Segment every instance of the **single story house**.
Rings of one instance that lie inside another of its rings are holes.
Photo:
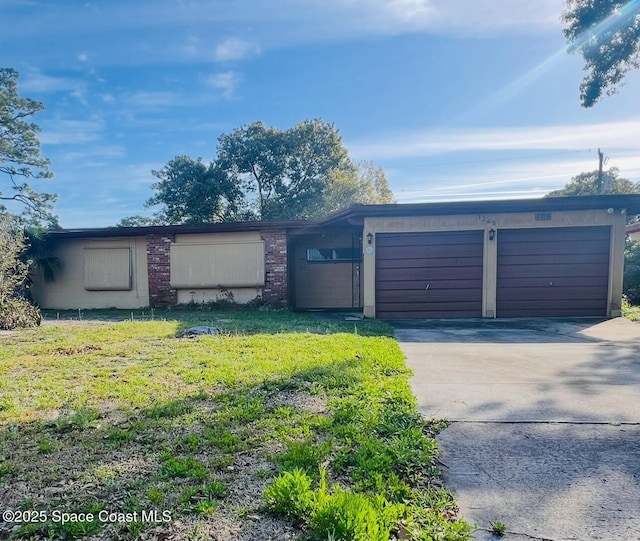
[[[618,317],[621,313],[623,258],[627,215],[640,214],[640,195],[600,195],[535,199],[386,205],[354,205],[318,221],[287,221],[61,230],[50,233],[63,267],[53,283],[34,277],[33,297],[45,309],[127,308],[158,307],[191,302],[201,303],[224,298],[243,304],[259,296],[262,301],[295,309],[347,309],[361,312],[368,318],[401,319],[406,318],[580,316]]]

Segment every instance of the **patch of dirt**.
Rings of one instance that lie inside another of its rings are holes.
[[[327,400],[325,396],[319,395],[311,395],[305,392],[297,390],[282,391],[267,400],[267,404],[272,407],[289,406],[296,408],[311,414],[319,414],[327,412]]]
[[[85,353],[93,351],[100,351],[102,348],[99,346],[89,344],[78,347],[60,347],[55,349],[54,352],[56,355],[60,355],[71,356]]]

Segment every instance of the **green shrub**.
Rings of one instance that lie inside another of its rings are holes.
[[[42,318],[40,310],[24,298],[19,297],[5,298],[0,304],[0,329],[8,330],[25,327],[32,327],[40,325]]]
[[[333,539],[345,541],[388,541],[391,529],[400,517],[402,510],[402,506],[389,504],[383,497],[372,498],[361,494],[348,492],[337,488],[335,493],[328,497],[312,517],[310,524],[312,535],[319,539]]]
[[[626,297],[631,304],[636,305],[640,304],[640,242],[635,242],[627,241],[625,252],[625,258],[623,290]]]
[[[313,510],[315,501],[313,489],[311,489],[312,481],[311,477],[301,469],[297,468],[292,471],[286,471],[279,475],[266,489],[264,493],[264,497],[267,507],[272,511],[278,514],[285,515],[300,521],[304,521]]]
[[[40,325],[42,318],[40,311],[24,297],[28,294],[28,282],[29,263],[20,260],[20,256],[26,249],[23,234],[17,230],[16,225],[11,218],[5,215],[0,217],[0,265],[0,329],[14,329],[20,327],[30,327]]]

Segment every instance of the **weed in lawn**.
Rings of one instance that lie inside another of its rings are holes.
[[[354,489],[358,492],[383,495],[388,501],[398,503],[408,500],[413,495],[413,491],[410,486],[393,472],[383,474],[378,472],[376,473],[370,473],[354,483]]]
[[[218,398],[225,406],[216,416],[216,420],[221,423],[226,424],[236,423],[245,424],[251,423],[261,417],[265,413],[264,398],[259,396],[249,397],[235,394],[233,395],[228,395]]]
[[[12,462],[6,461],[4,462],[0,462],[0,480],[10,475],[14,472],[15,468],[15,466]]]
[[[32,498],[25,498],[19,505],[19,509],[23,511],[30,510],[34,509],[34,499]]]
[[[284,453],[277,455],[276,460],[282,469],[287,470],[299,469],[311,475],[319,471],[319,468],[323,461],[326,460],[332,448],[331,442],[327,441],[316,443],[309,441],[304,441],[300,442],[293,442],[288,445],[287,449]]]
[[[392,459],[393,467],[397,474],[404,479],[410,479],[423,472],[426,476],[435,477],[440,475],[440,470],[435,464],[435,459],[438,453],[436,441],[423,436],[421,429],[417,428],[410,428],[390,439],[387,446],[388,452]]]
[[[118,473],[114,467],[108,464],[100,464],[95,468],[94,473],[97,480],[104,483],[115,479]]]
[[[361,494],[348,492],[337,488],[335,493],[328,496],[313,516],[310,522],[310,528],[314,536],[320,539],[326,539],[329,535],[333,535],[335,539],[349,540],[388,541],[391,529],[402,515],[403,506],[390,504],[381,496],[374,498]]]
[[[179,502],[185,505],[189,506],[195,500],[196,500],[200,492],[199,487],[195,486],[186,486],[183,490],[179,497]]]
[[[198,434],[192,433],[176,441],[175,448],[180,451],[184,451],[193,453],[197,452],[200,448],[203,442],[202,438]]]
[[[146,411],[146,416],[151,419],[157,420],[163,418],[174,418],[183,415],[192,411],[192,405],[183,400],[175,400],[162,404],[156,405]]]
[[[123,505],[123,510],[126,512],[136,512],[140,513],[144,508],[145,510],[145,505],[141,497],[136,493],[131,494],[124,498]],[[130,488],[134,488],[133,486]]]
[[[266,489],[264,493],[264,498],[268,509],[276,513],[287,516],[301,522],[313,511],[315,505],[314,494],[311,488],[312,483],[312,479],[304,470],[295,468],[291,471],[286,471],[279,475]]]
[[[232,466],[233,462],[233,456],[224,454],[226,455],[213,456],[209,459],[208,463],[210,468],[214,471],[225,471]]]
[[[4,411],[9,412],[9,411],[14,409],[15,407],[15,401],[13,397],[11,396],[0,396],[0,411]]]
[[[106,434],[105,439],[115,447],[119,447],[125,444],[130,443],[133,439],[133,434],[131,430],[124,429],[116,427],[108,429]]]
[[[240,437],[233,433],[228,429],[216,426],[212,428],[208,428],[204,430],[203,435],[208,444],[217,448],[226,453],[235,453],[245,448],[246,446]]]
[[[134,540],[139,539],[142,533],[145,528],[145,523],[141,521],[130,522],[125,524],[124,529],[130,539]]]
[[[491,524],[491,530],[492,534],[498,537],[503,537],[506,531],[506,526],[503,522],[497,521],[492,523]]]
[[[63,432],[71,430],[83,430],[91,427],[95,427],[99,418],[100,420],[100,412],[94,408],[81,408],[74,411],[66,412],[59,416],[54,422],[54,426],[59,432]]]
[[[37,447],[39,454],[49,454],[55,451],[57,446],[55,441],[49,438],[43,438],[38,441]]]
[[[159,473],[162,478],[169,479],[176,478],[205,479],[209,476],[205,465],[202,462],[190,456],[185,458],[175,457],[167,457],[163,462],[160,467]]]
[[[229,491],[228,486],[224,483],[220,481],[213,481],[207,484],[204,488],[204,494],[209,498],[222,499],[226,497]]]
[[[220,502],[213,500],[209,501],[208,499],[203,501],[199,502],[195,508],[195,512],[201,515],[208,516],[213,514],[220,506]]]
[[[151,487],[147,492],[147,497],[150,503],[157,506],[163,503],[165,498],[164,493],[159,489],[155,487]]]
[[[20,428],[16,425],[11,425],[0,433],[0,444],[4,445],[6,443],[15,442],[18,438],[20,434]]]

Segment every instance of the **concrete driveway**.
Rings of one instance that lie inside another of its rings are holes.
[[[640,540],[640,325],[620,318],[612,320],[448,320],[416,322],[396,322],[396,337],[415,375],[411,382],[423,415],[446,418],[453,423],[438,436],[443,452],[445,481],[457,496],[463,518],[479,526],[475,539],[495,539],[488,531],[492,522],[500,521],[508,525],[505,539],[562,540]]]

